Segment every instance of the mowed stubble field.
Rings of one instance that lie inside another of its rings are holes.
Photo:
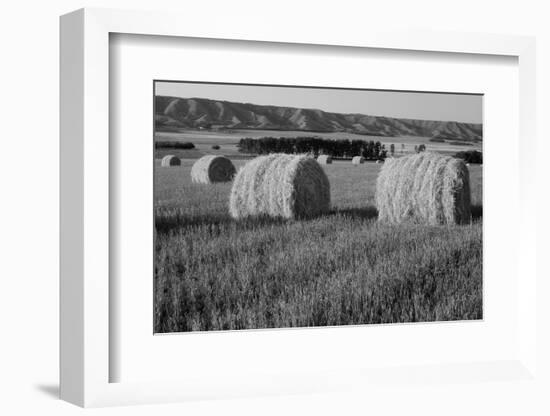
[[[156,160],[155,181],[155,208],[157,236],[155,254],[155,332],[170,332],[291,327],[482,319],[482,168],[477,165],[470,166],[474,220],[471,225],[455,226],[385,225],[377,223],[374,203],[375,183],[381,164],[371,163],[353,167],[350,162],[337,162],[324,167],[331,184],[332,212],[316,219],[296,221],[265,219],[234,221],[228,215],[228,202],[231,183],[207,185],[191,184],[190,170],[195,159],[186,159],[180,167],[162,168]],[[234,159],[237,168],[246,162]]]

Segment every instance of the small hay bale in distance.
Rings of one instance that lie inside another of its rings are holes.
[[[174,155],[167,155],[162,158],[161,162],[161,166],[163,167],[176,166],[180,166],[181,162],[180,158]]]
[[[229,159],[221,155],[206,155],[196,161],[192,167],[191,174],[192,182],[196,183],[205,184],[220,182],[227,182],[232,180],[236,172],[235,166],[233,164]]]
[[[434,225],[443,224],[463,224],[471,221],[470,192],[469,170],[463,160],[428,152],[422,152],[414,155],[386,160],[377,178],[376,191],[376,203],[378,210],[378,217],[380,221],[397,224],[408,221],[418,223]]]
[[[319,155],[317,159],[317,162],[324,165],[328,164],[332,164],[332,157],[328,155]]]
[[[354,156],[352,159],[352,164],[355,165],[363,164],[365,160],[365,158],[361,156]]]
[[[305,155],[272,154],[253,159],[240,169],[236,176],[231,190],[229,207],[230,215],[235,219],[241,219],[249,217],[267,217],[291,219],[308,218],[328,212],[330,208],[330,184],[324,171],[316,160]]]

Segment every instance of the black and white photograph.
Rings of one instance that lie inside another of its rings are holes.
[[[354,325],[483,320],[483,94],[349,89],[318,87],[213,83],[157,79],[153,84],[154,130],[154,333],[319,327]]]

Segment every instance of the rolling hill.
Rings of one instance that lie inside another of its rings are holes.
[[[199,98],[183,98],[164,96],[155,96],[155,123],[157,130],[162,131],[177,128],[209,128],[277,130],[319,132],[344,132],[374,136],[396,137],[401,136],[417,136],[471,142],[478,142],[482,140],[482,125],[478,124],[447,121],[419,120],[357,114],[346,114],[327,112],[314,109],[259,105],[248,103],[240,103]]]

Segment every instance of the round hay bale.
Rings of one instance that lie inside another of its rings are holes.
[[[253,159],[240,169],[235,178],[231,191],[229,208],[231,216],[236,219],[251,217],[265,216],[292,219],[313,217],[327,212],[330,208],[330,184],[324,171],[316,160],[304,155],[271,154]]]
[[[319,155],[317,159],[317,162],[321,163],[319,164],[324,164],[324,165],[328,164],[332,164],[332,157],[328,155]]]
[[[395,159],[388,159],[384,164],[377,179],[376,194],[376,202],[379,220],[391,223],[399,223],[407,221],[434,225],[439,224],[460,224],[467,223],[471,221],[469,170],[463,160],[428,152],[424,152]]]
[[[235,166],[233,164],[229,159],[224,156],[218,155],[206,155],[196,161],[192,167],[191,174],[192,182],[197,183],[208,184],[218,182],[227,182],[232,180],[236,172]]]
[[[180,166],[181,162],[180,158],[174,155],[167,155],[162,158],[161,162],[161,166],[163,167],[176,166]]]
[[[361,156],[356,156],[352,158],[352,164],[355,165],[363,164],[365,160],[365,158]]]

